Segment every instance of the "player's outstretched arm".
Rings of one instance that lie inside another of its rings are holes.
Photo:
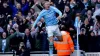
[[[31,31],[32,30],[33,31],[34,30],[36,25],[42,17],[43,16],[43,12],[40,12],[39,16],[37,18],[33,24]]]

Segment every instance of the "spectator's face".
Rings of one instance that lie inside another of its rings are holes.
[[[19,28],[18,24],[14,24],[13,26],[14,30],[18,31],[18,26]]]
[[[3,3],[3,7],[6,8],[7,8],[8,4],[7,6],[7,3]]]
[[[89,23],[87,17],[84,22],[84,24],[88,25]]]
[[[25,0],[22,0],[22,4],[25,4]]]
[[[31,16],[31,12],[30,13],[29,11],[28,16]]]
[[[14,21],[17,21],[17,19],[18,18],[14,17]]]
[[[5,38],[6,38],[6,34],[7,33],[3,32],[2,37]]]
[[[14,32],[11,28],[10,33],[11,34],[15,33]]]
[[[91,32],[90,34],[91,36],[95,36],[94,32]]]
[[[91,10],[88,10],[87,13],[87,15],[91,15],[92,14]]]
[[[12,21],[9,21],[9,25],[12,25]]]
[[[67,6],[65,6],[65,11],[68,12],[69,12],[70,8]]]
[[[18,3],[16,6],[17,9],[21,9],[21,5]]]
[[[92,14],[91,10],[88,10],[87,13],[88,19],[91,19]]]
[[[18,15],[22,15],[22,14],[19,10]]]
[[[26,29],[25,32],[26,35],[29,35],[30,33],[29,29]]]
[[[46,2],[44,5],[44,8],[48,10],[50,6],[50,2]]]
[[[41,22],[44,22],[44,18],[41,18]]]

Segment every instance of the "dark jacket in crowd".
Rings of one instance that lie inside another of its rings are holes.
[[[79,36],[79,42],[80,50],[86,51],[87,53],[88,49],[88,43],[89,43],[88,39],[89,41],[88,37],[82,34],[80,35]]]
[[[23,40],[26,48],[26,43],[28,39],[31,45],[31,50],[33,50],[34,52],[35,46],[35,40],[36,39],[32,38],[31,34],[28,36],[25,35],[24,38],[24,40]]]
[[[97,44],[96,48],[97,46],[96,51],[99,52],[100,52],[100,36],[97,36]]]
[[[11,50],[14,50],[16,51],[20,48],[19,47],[20,42],[24,42],[23,41],[21,37],[16,35],[15,37],[10,40],[10,44]]]
[[[6,38],[6,43],[5,52],[9,52],[10,50],[10,42],[11,38],[15,38],[13,37],[18,33],[15,33],[11,35]],[[2,42],[3,38],[0,37],[0,52],[2,52]]]
[[[88,50],[89,48],[89,52],[97,52],[98,50],[97,44],[98,46],[97,41],[98,43],[97,38],[96,36],[90,36],[89,39],[89,45],[88,43],[89,47]]]

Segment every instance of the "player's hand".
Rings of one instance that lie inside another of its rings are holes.
[[[68,16],[67,15],[65,12],[62,17],[64,18]]]
[[[57,19],[60,20],[61,18],[61,16],[58,16]]]

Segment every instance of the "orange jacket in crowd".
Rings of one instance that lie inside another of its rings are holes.
[[[54,41],[54,45],[56,50],[57,50],[57,55],[60,56],[68,56],[72,53],[74,52],[74,46],[73,42],[69,33],[65,31],[61,31],[62,36],[63,40],[62,42]]]

